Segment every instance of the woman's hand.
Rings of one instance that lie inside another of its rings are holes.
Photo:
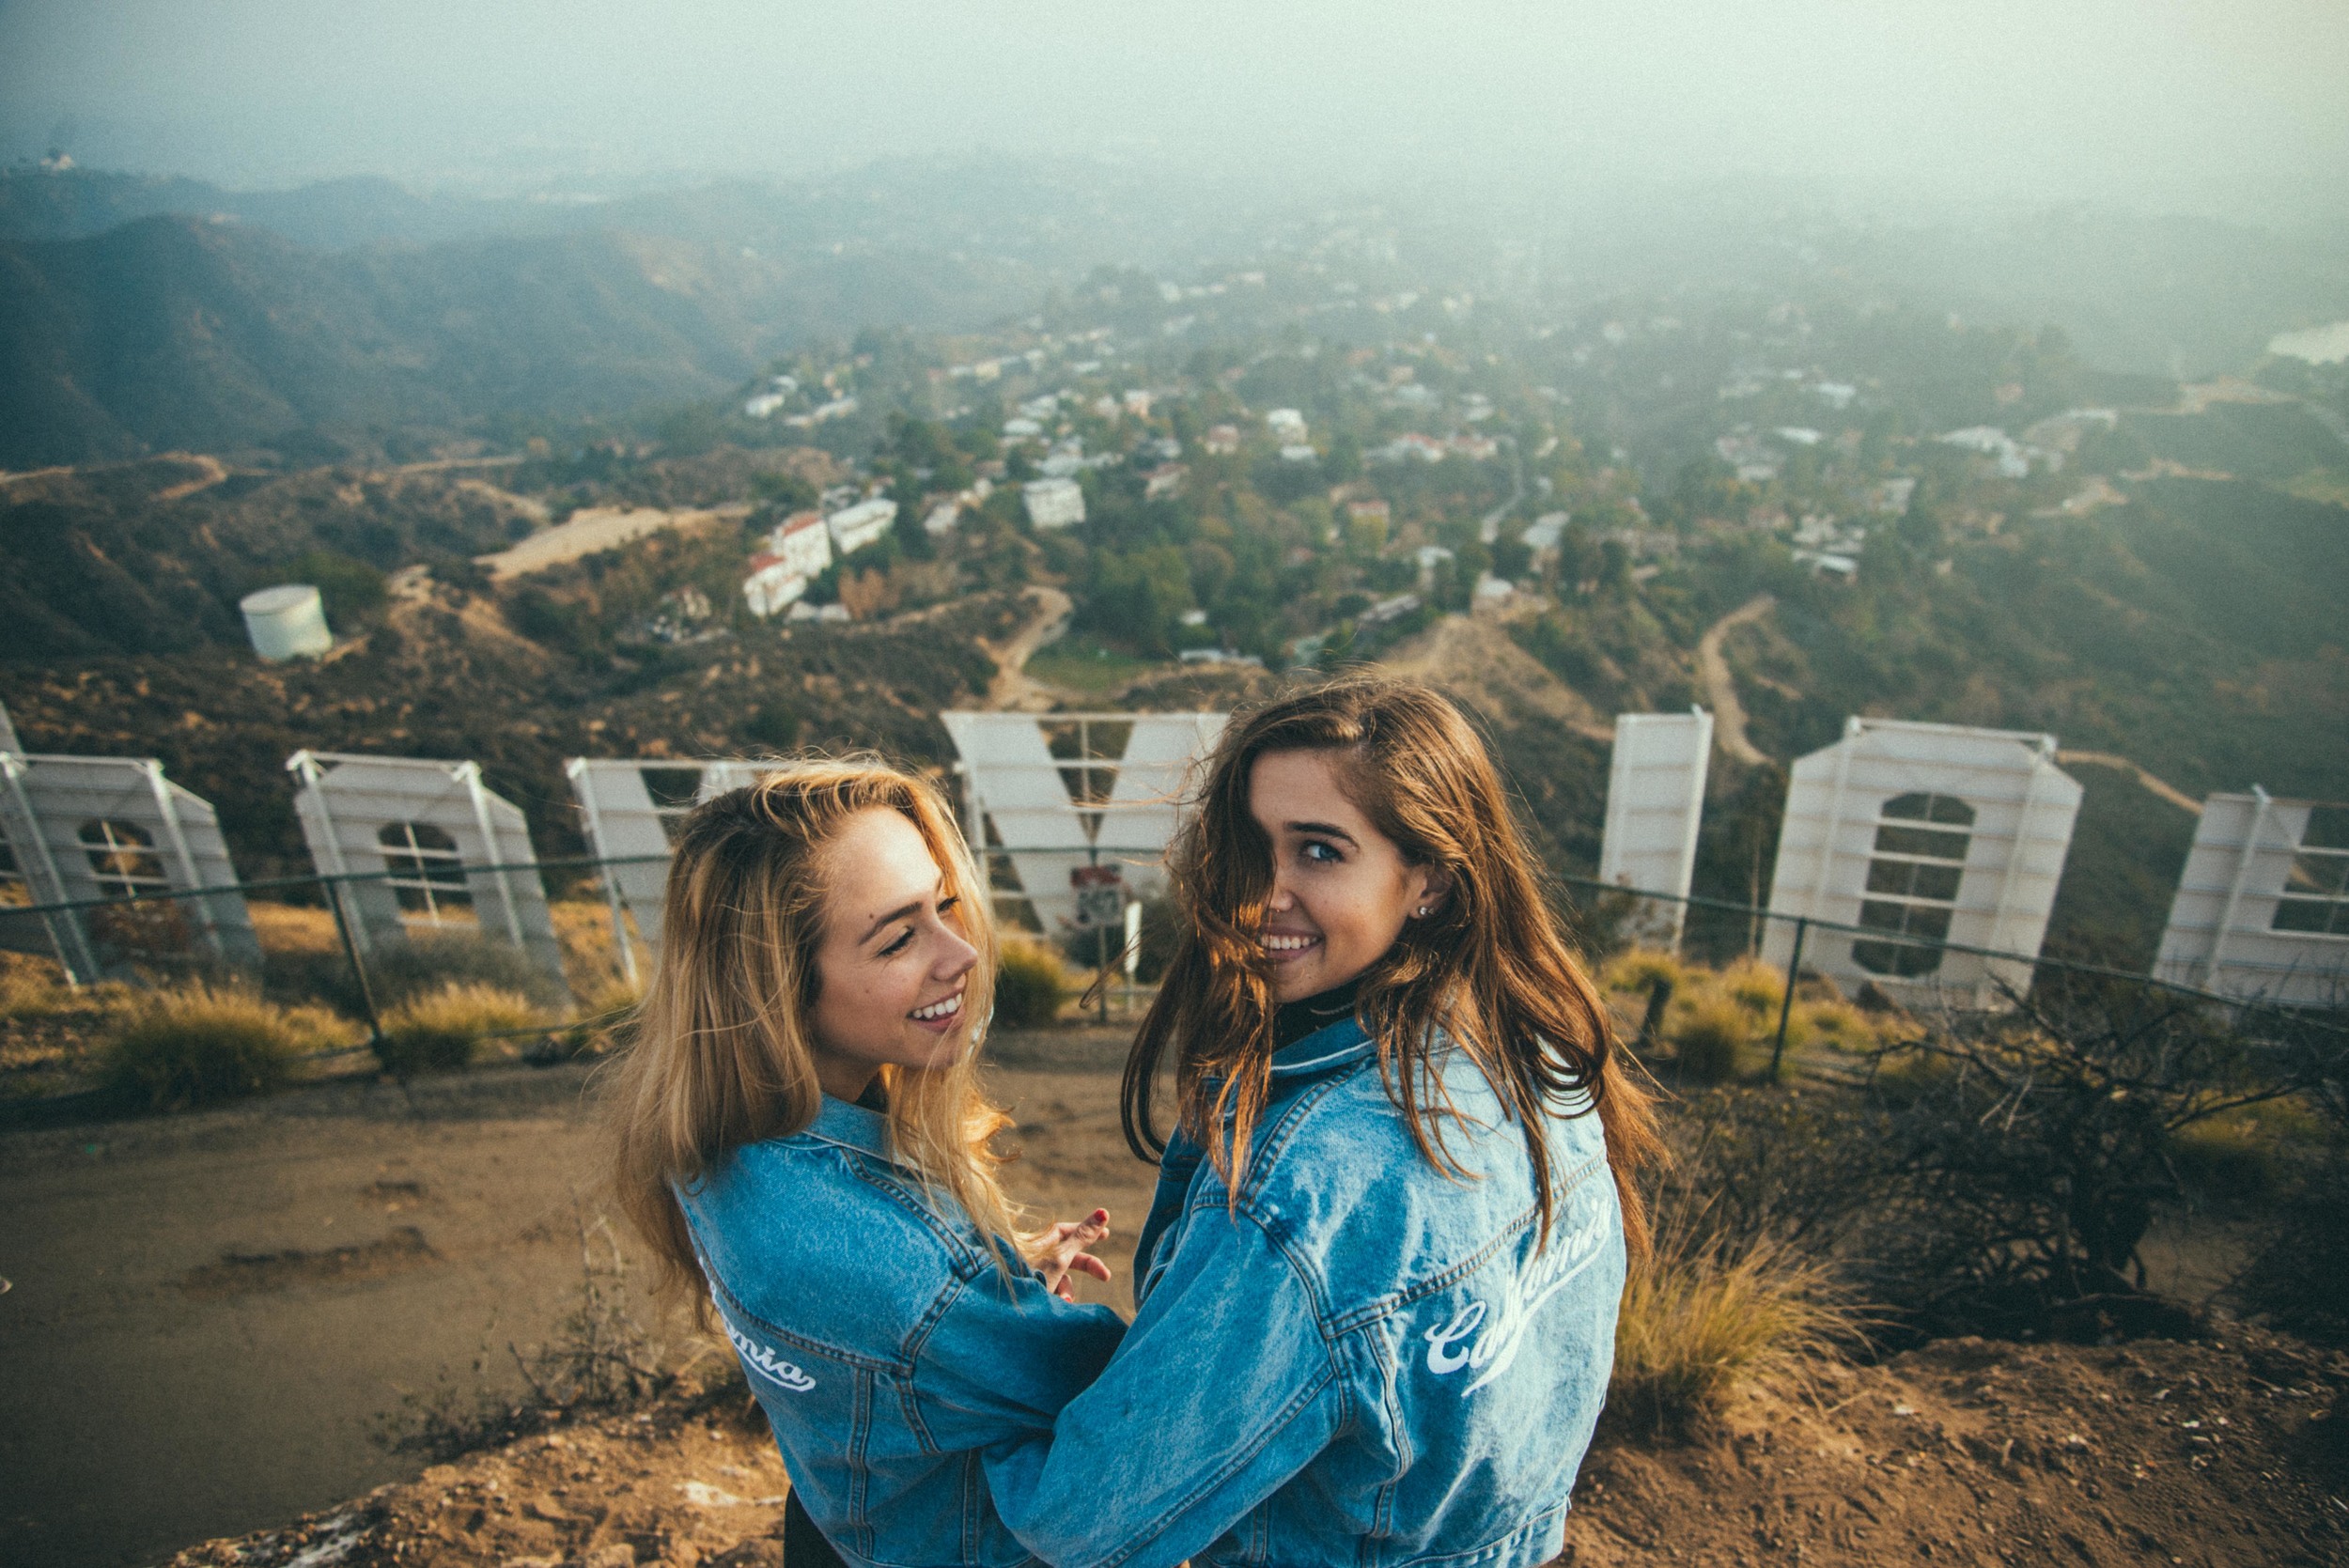
[[[1049,1287],[1061,1298],[1072,1301],[1076,1298],[1069,1276],[1077,1272],[1107,1283],[1113,1276],[1109,1266],[1085,1249],[1097,1244],[1110,1234],[1109,1215],[1105,1209],[1097,1209],[1083,1221],[1063,1221],[1025,1239],[1029,1261],[1041,1271]]]

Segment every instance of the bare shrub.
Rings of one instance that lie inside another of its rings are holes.
[[[2293,1094],[2293,1073],[2241,1025],[2189,998],[2136,986],[2015,998],[2008,1013],[1951,1015],[1917,1035],[1879,1048],[1877,1092],[1890,1110],[1887,1179],[1869,1252],[1909,1316],[1922,1331],[2064,1335],[2191,1331],[2192,1313],[2149,1294],[2139,1248],[2160,1209],[2184,1210],[2198,1197],[2177,1160],[2179,1141],[2198,1127]]]
[[[575,1214],[582,1280],[571,1309],[556,1323],[552,1337],[527,1349],[511,1341],[505,1348],[528,1397],[521,1401],[499,1398],[480,1385],[490,1375],[492,1357],[486,1349],[470,1369],[474,1382],[462,1388],[445,1376],[432,1395],[405,1394],[399,1412],[376,1422],[375,1440],[394,1452],[419,1452],[438,1462],[548,1429],[568,1420],[637,1409],[674,1390],[710,1348],[700,1344],[679,1357],[652,1337],[628,1308],[626,1258],[607,1216]]]

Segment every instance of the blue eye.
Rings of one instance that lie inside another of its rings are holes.
[[[1327,864],[1340,862],[1343,857],[1332,846],[1321,841],[1306,841],[1300,851],[1300,855],[1309,862]]]

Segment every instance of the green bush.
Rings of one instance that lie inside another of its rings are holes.
[[[196,984],[138,1001],[127,1009],[101,1048],[101,1084],[112,1098],[139,1110],[170,1111],[271,1092],[286,1082],[297,1059],[319,1043],[319,1032],[311,1020],[243,990]]]
[[[487,1036],[529,1029],[537,1020],[537,1010],[528,998],[513,991],[485,985],[459,983],[404,1001],[384,1016],[376,1052],[385,1070],[403,1079],[425,1073],[459,1070],[471,1063],[480,1042]]]
[[[1014,1029],[1037,1027],[1054,1022],[1066,994],[1064,973],[1059,958],[1040,944],[1007,940],[1000,950],[996,979],[994,1021],[998,1026]]]

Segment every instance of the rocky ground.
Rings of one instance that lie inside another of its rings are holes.
[[[1696,1564],[1815,1563],[2318,1565],[2349,1560],[2348,1359],[2253,1334],[2246,1341],[2079,1347],[1947,1341],[1871,1367],[1821,1367],[1805,1389],[1749,1393],[1710,1432],[1685,1443],[1607,1433],[1586,1467],[1563,1562],[1583,1568],[1664,1561]],[[736,1387],[482,1452],[284,1529],[194,1546],[172,1559],[174,1568],[274,1568],[433,1564],[543,1568],[778,1564],[785,1476],[763,1427]]]

